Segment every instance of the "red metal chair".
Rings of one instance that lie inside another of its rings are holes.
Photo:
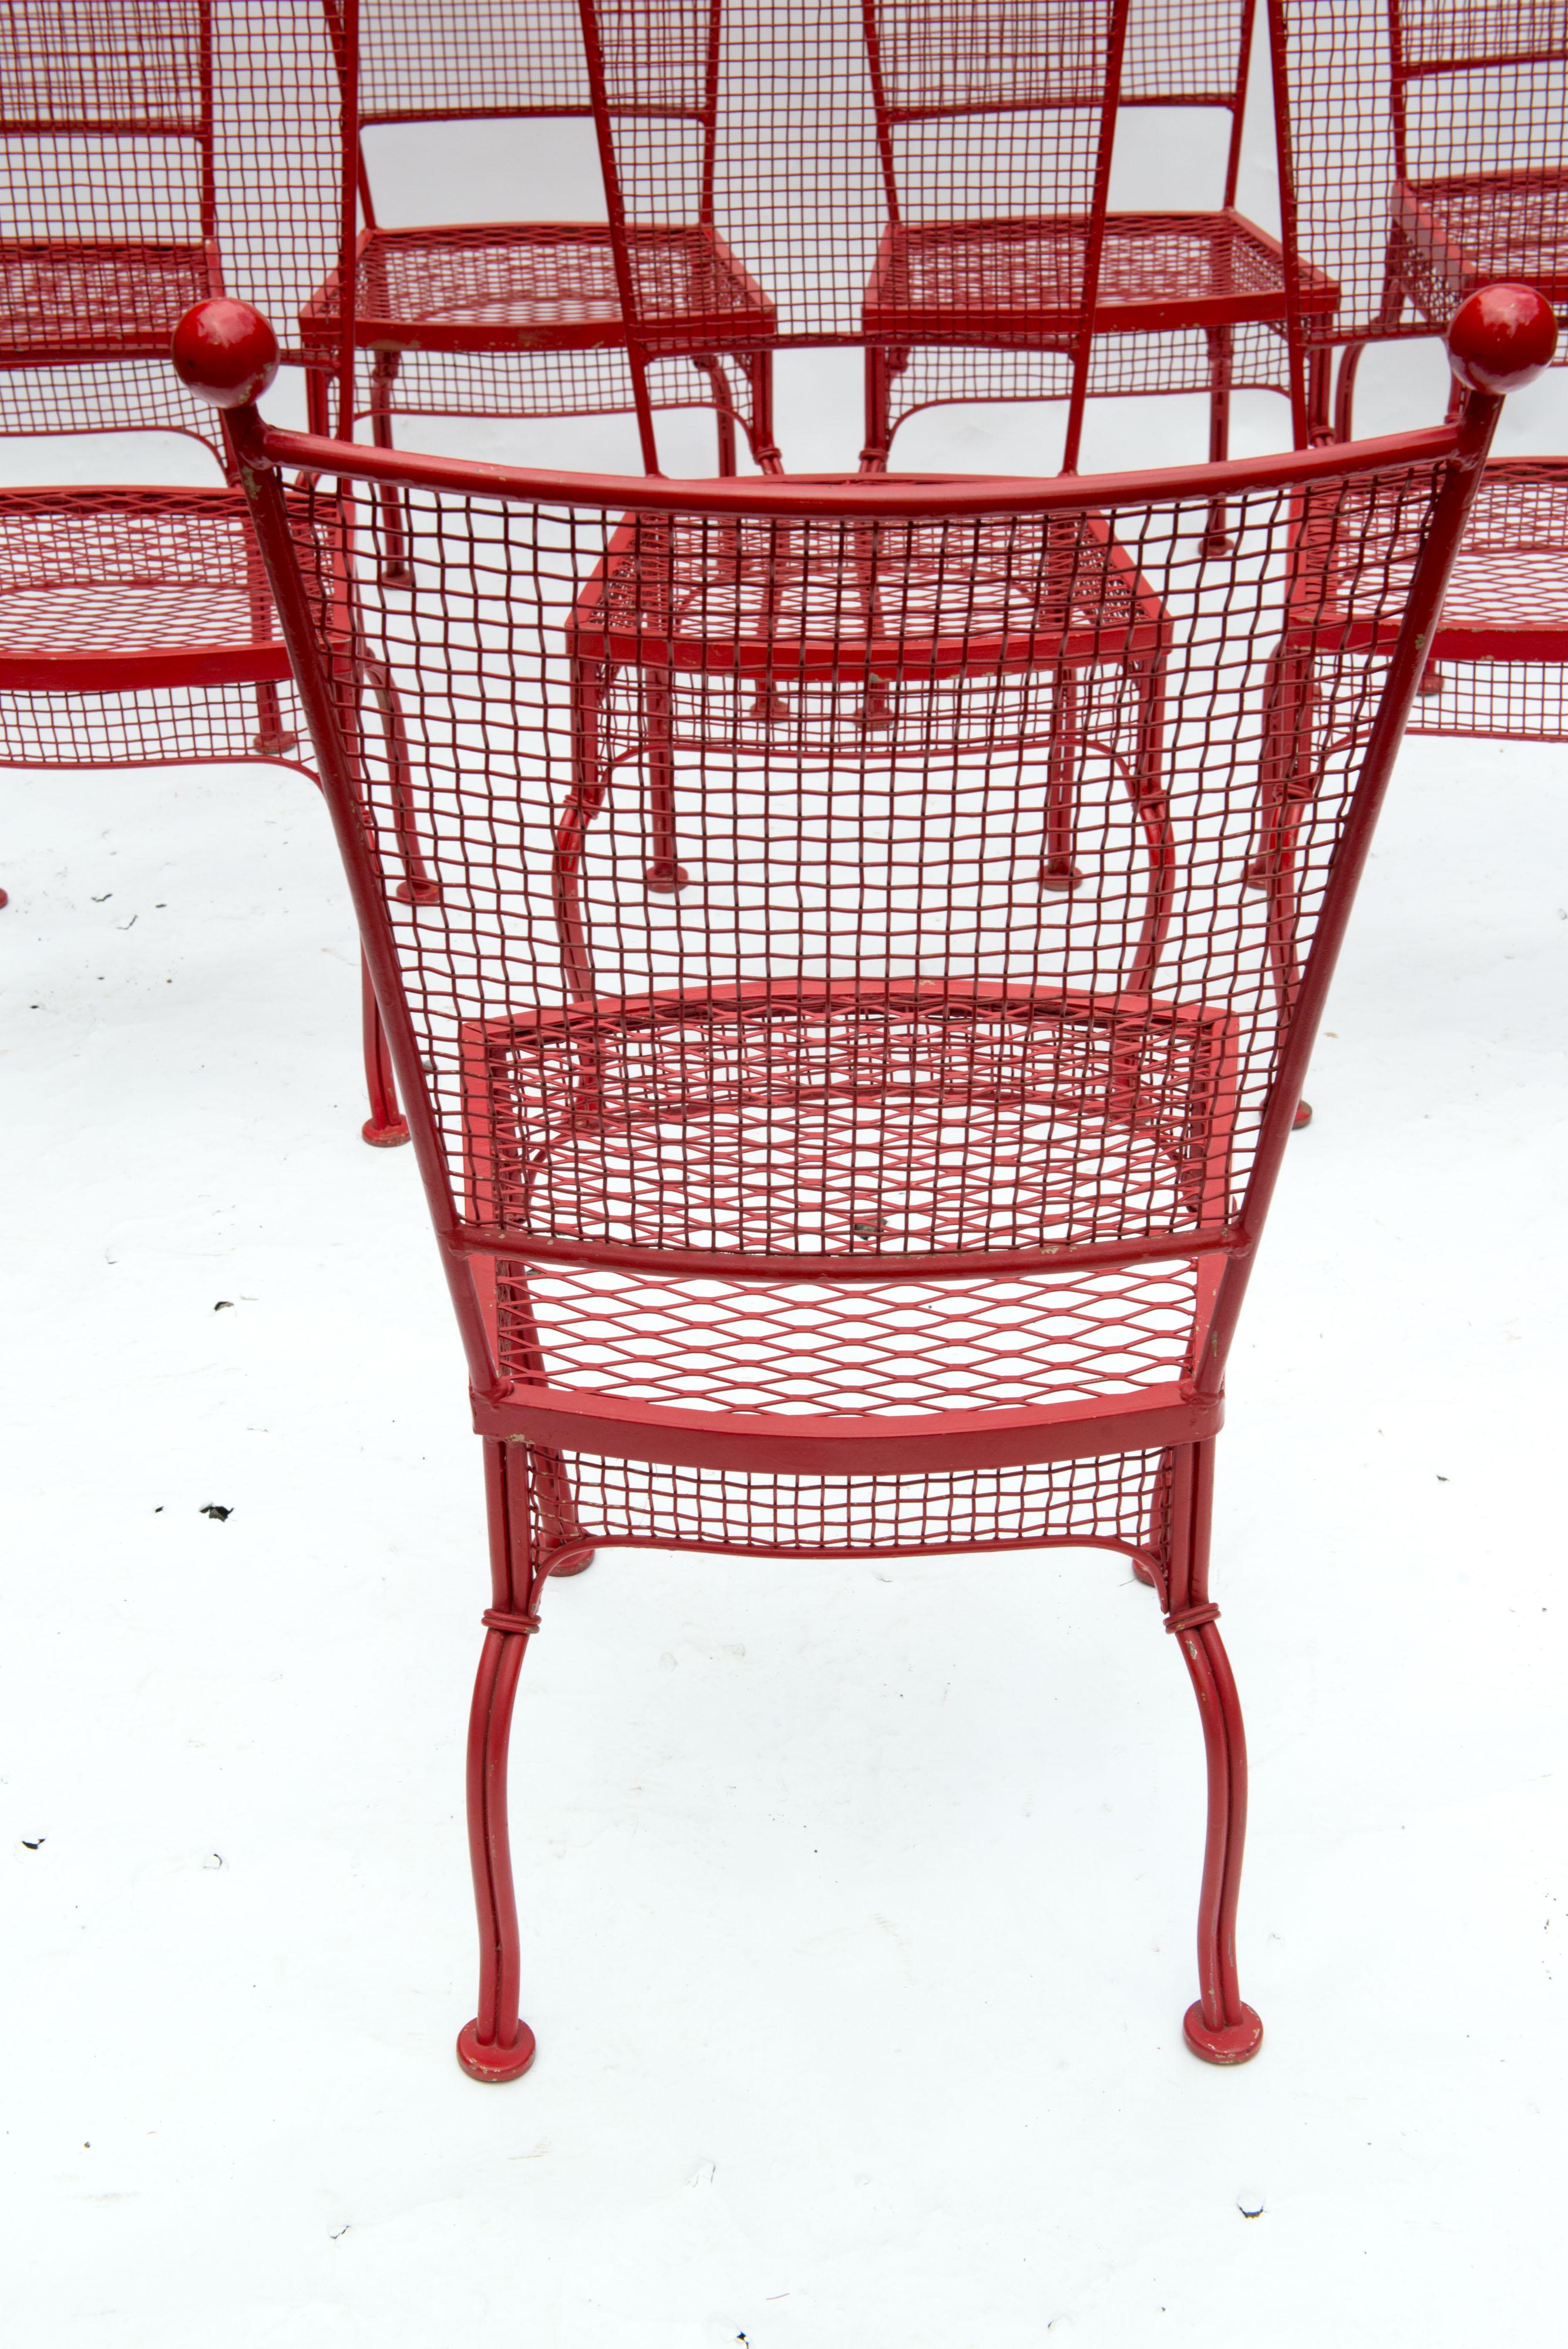
[[[1378,584],[1415,577],[1423,548],[1399,502],[1376,480],[1355,486],[1332,507],[1309,493],[1293,517],[1285,626],[1271,659],[1259,840],[1247,878],[1269,897],[1275,986],[1287,1001],[1301,983],[1298,916],[1302,833],[1313,822],[1324,765],[1344,753],[1345,734],[1366,734],[1384,679],[1402,659],[1404,645]],[[1568,651],[1568,465],[1504,460],[1487,468],[1474,496],[1441,605],[1424,630],[1422,672],[1407,730],[1430,734],[1563,740],[1563,663]],[[1500,284],[1469,299],[1455,319],[1449,344],[1457,382],[1503,393],[1532,379],[1552,361],[1558,339],[1552,308],[1537,288]]]
[[[615,1542],[822,1556],[1083,1542],[1122,1550],[1155,1587],[1198,1693],[1210,1768],[1209,1834],[1189,2044],[1212,2062],[1245,2061],[1262,2033],[1238,1989],[1233,1939],[1247,1789],[1241,1720],[1207,1579],[1211,1480],[1227,1352],[1357,879],[1500,401],[1482,389],[1457,424],[1374,445],[1102,481],[668,481],[514,472],[292,436],[238,409],[232,434],[328,792],[466,1348],[491,1511],[492,1596],[469,1738],[470,1823],[482,1947],[480,2010],[458,2046],[474,2077],[513,2078],[531,2062],[507,1841],[505,1767],[512,1699],[549,1579]],[[1290,847],[1291,896],[1249,893],[1260,771],[1280,760],[1279,650],[1308,541],[1394,647],[1380,694],[1322,682],[1324,750]],[[409,770],[358,730],[352,662],[367,645],[409,688]],[[678,902],[646,891],[649,821],[701,871]],[[402,500],[412,585],[386,585],[380,490]],[[1074,886],[1041,890],[1064,789],[1072,798]],[[187,380],[223,386],[198,310],[184,329]],[[1371,503],[1415,562],[1392,564],[1353,527]],[[414,905],[404,889],[414,837],[441,896]],[[1507,344],[1480,298],[1472,373]],[[1232,511],[1232,554],[1206,545],[1216,497]],[[247,347],[262,373],[271,335],[256,317]]]
[[[721,471],[733,472],[737,419],[760,461],[772,466],[772,303],[718,233],[714,212],[723,0],[667,0],[656,9],[612,0],[325,0],[337,24],[343,92],[344,242],[337,269],[306,305],[300,322],[307,350],[348,379],[355,352],[369,362],[362,399],[378,445],[390,445],[393,414],[555,416],[635,411],[647,467],[658,470],[653,409],[712,403],[718,414]],[[590,118],[596,125],[607,219],[386,228],[377,224],[363,132],[380,124],[482,119]],[[749,398],[738,406],[726,362],[744,377]]]
[[[1387,307],[1392,321],[1408,298],[1431,331],[1442,332],[1463,300],[1480,286],[1501,280],[1534,284],[1562,316],[1568,307],[1568,156],[1564,150],[1564,107],[1568,98],[1568,7],[1527,0],[1388,0],[1394,176],[1389,229]]]
[[[310,109],[290,114],[291,191],[300,198],[299,219],[268,243],[257,220],[235,220],[220,165],[220,124],[254,132],[265,91],[259,68],[305,88],[327,57],[318,12],[293,0],[261,0],[245,14],[202,0],[38,0],[0,20],[0,164],[5,223],[0,241],[0,436],[168,430],[198,438],[223,467],[225,449],[210,408],[186,392],[168,366],[171,334],[194,299],[223,290],[220,218],[239,229],[248,261],[266,248],[263,282],[288,287],[287,262],[309,261]],[[286,662],[237,489],[0,491],[0,761],[30,769],[275,761],[315,777],[295,751],[301,728]],[[382,1146],[408,1139],[368,978],[362,983],[369,1113],[364,1138]],[[244,140],[258,181],[266,141]]]
[[[1490,461],[1469,517],[1408,730],[1413,733],[1473,739],[1568,741],[1568,459],[1504,459]]]
[[[313,768],[294,752],[303,730],[295,688],[240,491],[229,490],[0,489],[0,763],[30,769],[276,762],[317,780]],[[363,1048],[369,1114],[361,1130],[366,1142],[387,1147],[408,1140],[372,988],[362,967]],[[362,656],[358,681],[376,706],[394,754],[401,719],[385,675]]]
[[[1568,289],[1568,171],[1563,149],[1563,98],[1568,89],[1568,10],[1523,0],[1360,0],[1355,7],[1324,7],[1314,0],[1267,0],[1274,102],[1279,136],[1284,246],[1295,265],[1332,276],[1342,291],[1337,314],[1302,312],[1292,320],[1293,344],[1315,438],[1350,439],[1358,366],[1369,343],[1442,334],[1466,295],[1486,282],[1535,283],[1561,312]]]
[[[1283,330],[1291,315],[1333,316],[1339,290],[1324,272],[1289,260],[1281,242],[1240,212],[1236,202],[1254,0],[1166,0],[1129,12],[1129,0],[1102,0],[1071,10],[1007,0],[864,0],[865,26],[888,219],[862,312],[867,348],[866,463],[883,464],[897,420],[940,401],[1068,396],[1064,469],[1075,470],[1087,396],[1209,389],[1211,460],[1226,455],[1231,392],[1237,384],[1289,389]],[[1222,199],[1219,211],[1109,212],[1110,152],[1121,111],[1158,106],[1214,109],[1231,116]]]

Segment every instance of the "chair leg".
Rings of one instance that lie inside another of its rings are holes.
[[[535,2054],[535,2033],[519,2018],[520,1948],[507,1821],[507,1764],[511,1722],[518,1678],[531,1636],[538,1628],[537,1606],[547,1574],[535,1570],[527,1448],[489,1438],[484,1444],[493,1605],[484,1613],[485,1633],[470,1716],[467,1760],[468,1828],[480,1940],[480,1982],[477,2014],[458,2035],[457,2058],[468,2075],[488,2084],[512,2080],[527,2070]]]
[[[1233,367],[1232,336],[1229,326],[1209,327],[1210,424],[1210,461],[1223,462],[1229,452],[1229,429]],[[1221,555],[1231,551],[1226,504],[1222,499],[1212,502],[1202,546],[1206,554]]]
[[[363,1141],[375,1147],[394,1147],[410,1141],[409,1128],[400,1110],[387,1042],[369,971],[361,955],[362,1030],[364,1066],[370,1115],[361,1128]]]
[[[1233,1678],[1217,1625],[1218,1609],[1208,1599],[1208,1556],[1211,1505],[1213,1445],[1211,1441],[1186,1448],[1175,1460],[1174,1479],[1178,1520],[1172,1563],[1171,1602],[1164,1627],[1179,1640],[1199,1704],[1208,1765],[1208,1821],[1197,1937],[1200,1996],[1186,2012],[1183,2029],[1189,2047],[1205,2061],[1227,2066],[1245,2062],[1256,2054],[1263,2037],[1262,2021],[1240,1996],[1235,1953],[1235,1929],[1246,1824],[1247,1767],[1242,1718]]]
[[[413,574],[408,554],[408,530],[402,498],[397,488],[384,484],[379,493],[385,549],[379,574],[384,585],[410,585]],[[372,443],[378,448],[389,450],[393,445],[391,413],[391,389],[399,372],[401,358],[399,351],[376,351],[372,369],[371,410]]]
[[[865,355],[865,437],[859,462],[861,472],[880,473],[887,470],[891,433],[892,355],[880,346],[867,345]]]

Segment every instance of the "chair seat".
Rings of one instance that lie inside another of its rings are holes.
[[[962,533],[962,561],[957,561],[951,524],[888,518],[847,534],[836,523],[796,520],[691,523],[651,513],[620,524],[573,613],[571,648],[580,659],[789,678],[832,678],[861,686],[880,668],[903,679],[1149,657],[1166,647],[1169,628],[1161,603],[1101,517],[982,519]]]
[[[885,231],[862,312],[865,332],[879,342],[1072,337],[1079,329],[1088,232],[1084,220],[1045,217],[895,225]],[[1112,214],[1106,222],[1095,316],[1096,332],[1157,332],[1198,326],[1284,320],[1286,304],[1283,258],[1278,242],[1232,210],[1216,213]],[[1303,307],[1313,314],[1331,314],[1338,307],[1339,289],[1324,273],[1303,264]]]
[[[0,690],[129,692],[158,684],[200,686],[285,680],[290,675],[240,492],[221,490],[47,489],[0,492]]]
[[[1431,661],[1568,662],[1568,459],[1490,460],[1468,521],[1428,657]],[[1398,629],[1386,616],[1375,624],[1371,611],[1385,599],[1384,575],[1410,576],[1419,550],[1415,537],[1400,524],[1397,497],[1360,494],[1337,519],[1330,546],[1328,533],[1293,595],[1293,630],[1315,652],[1391,650]],[[1383,542],[1383,564],[1367,564],[1365,548],[1372,539]],[[1348,572],[1360,583],[1347,593],[1344,574]]]
[[[1210,1306],[1226,1213],[1236,1050],[1231,1016],[1196,1005],[914,979],[673,992],[464,1030],[463,1077],[472,1216],[520,1251],[493,1258],[495,1340],[514,1396],[483,1410],[513,1431],[555,1436],[626,1456],[714,1458],[737,1447],[813,1444],[847,1467],[913,1441],[945,1464],[1132,1448],[1200,1410],[1183,1388]],[[1055,1269],[1051,1255],[1081,1245],[1147,1247],[1157,1232],[1193,1253]]]
[[[371,231],[361,235],[357,254],[355,340],[360,348],[475,351],[615,347],[625,343],[625,330],[607,223],[505,223]],[[631,256],[644,340],[681,349],[765,342],[777,331],[774,305],[718,236],[699,228],[631,230]],[[335,272],[300,314],[305,346],[318,356],[331,356],[339,333],[339,277]]]
[[[215,265],[201,243],[127,243],[112,240],[49,242],[0,239],[0,364],[76,364],[138,357],[167,360],[171,331],[187,307],[223,289]]]
[[[1497,280],[1524,280],[1537,286],[1555,306],[1568,305],[1568,172],[1469,177],[1426,184],[1396,183],[1391,216],[1396,236],[1396,264],[1404,288],[1432,326],[1445,331],[1455,309],[1473,290]]]

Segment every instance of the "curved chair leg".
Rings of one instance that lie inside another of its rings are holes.
[[[1217,1624],[1219,1609],[1207,1597],[1209,1523],[1212,1477],[1212,1443],[1195,1445],[1175,1466],[1176,1504],[1187,1517],[1173,1561],[1172,1601],[1164,1627],[1179,1640],[1199,1704],[1208,1765],[1208,1820],[1197,1939],[1200,1994],[1184,2016],[1184,2034],[1194,2054],[1215,2064],[1232,2065],[1250,2060],[1262,2042],[1262,2022],[1240,1996],[1235,1953],[1235,1930],[1247,1812],[1247,1764],[1243,1724],[1234,1681]]]
[[[481,1958],[478,2013],[458,2035],[458,2062],[472,2078],[494,2084],[520,2076],[531,2065],[535,2051],[535,2033],[519,2017],[520,1948],[508,1837],[506,1777],[511,1721],[518,1677],[535,1618],[525,1614],[503,1621],[493,1620],[491,1610],[474,1689],[468,1739],[467,1797],[471,1857],[478,1916]]]
[[[467,1757],[467,1813],[480,1943],[479,2011],[457,2037],[458,2061],[470,2076],[488,2084],[512,2080],[528,2070],[535,2052],[535,2033],[519,2016],[520,1947],[507,1820],[507,1765],[511,1722],[519,1674],[530,1639],[539,1627],[537,1608],[549,1567],[536,1572],[527,1448],[487,1438],[484,1447],[493,1603],[484,1613],[485,1634],[471,1709]]]

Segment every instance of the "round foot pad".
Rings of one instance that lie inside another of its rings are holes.
[[[1152,1569],[1141,1559],[1135,1557],[1130,1560],[1134,1577],[1140,1582],[1149,1587],[1158,1588],[1158,1578]]]
[[[1314,1113],[1311,1104],[1303,1099],[1299,1102],[1293,1120],[1292,1131],[1303,1130],[1313,1123]]]
[[[390,1123],[380,1125],[370,1120],[366,1121],[361,1129],[362,1138],[368,1144],[380,1148],[395,1147],[407,1143],[410,1137],[407,1123],[400,1119]]]
[[[567,1549],[557,1561],[550,1565],[549,1571],[552,1578],[568,1578],[583,1573],[593,1564],[596,1553],[592,1546],[576,1549]]]
[[[656,894],[674,895],[685,888],[690,878],[687,869],[677,863],[667,861],[652,862],[646,869],[644,876],[646,889]]]
[[[400,902],[419,905],[433,904],[441,901],[441,884],[427,877],[412,881],[406,880],[399,885],[394,894]]]
[[[1185,2014],[1183,2027],[1187,2043],[1194,2054],[1210,2064],[1232,2066],[1248,2061],[1260,2050],[1264,2028],[1255,2012],[1243,2004],[1241,2022],[1211,2030],[1204,2022],[1200,2002],[1193,2002]]]
[[[484,2083],[498,2084],[519,2077],[529,2069],[535,2054],[535,2036],[526,2023],[520,2023],[517,2043],[513,2048],[483,2045],[477,2037],[478,2026],[476,2019],[466,2024],[457,2038],[456,2048],[459,2064],[469,2076]]]

